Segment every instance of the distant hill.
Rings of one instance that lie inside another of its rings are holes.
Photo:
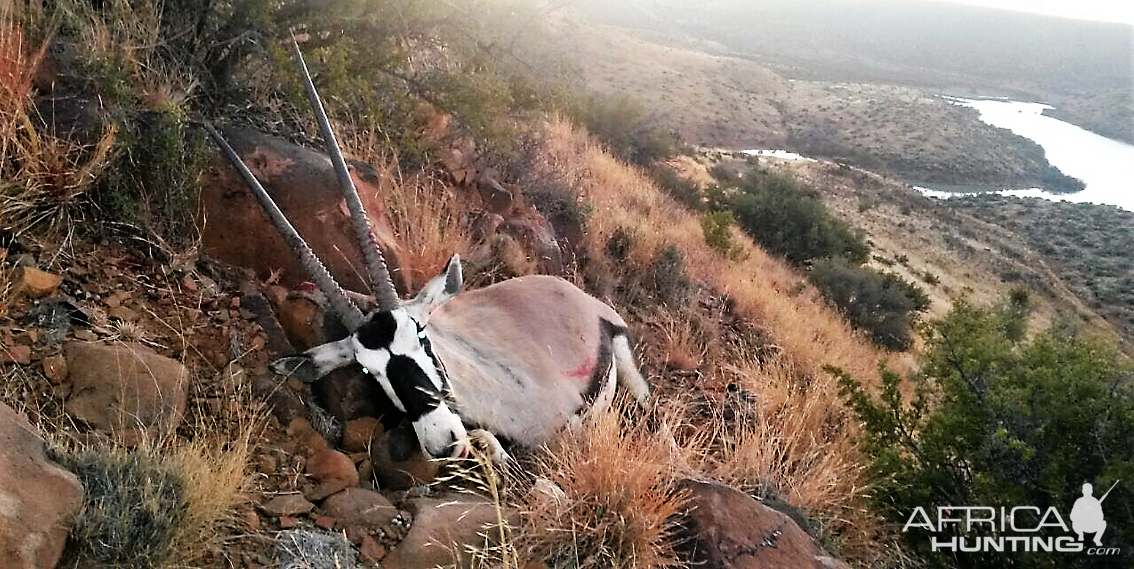
[[[631,0],[625,3],[588,2],[592,16],[608,23],[710,41],[765,63],[787,78],[839,82],[895,83],[952,92],[1023,97],[1069,107],[1063,117],[1110,136],[1134,142],[1134,26],[1075,20],[947,3],[907,0],[655,0]]]

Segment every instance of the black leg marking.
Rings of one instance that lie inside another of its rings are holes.
[[[593,369],[589,386],[583,396],[585,403],[584,408],[579,409],[580,413],[593,402],[601,390],[605,381],[608,377],[611,368],[614,364],[613,353],[613,338],[626,334],[626,328],[600,318],[600,343],[595,365]]]

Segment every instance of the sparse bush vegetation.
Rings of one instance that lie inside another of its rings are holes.
[[[704,207],[703,197],[696,184],[690,180],[682,178],[674,169],[663,165],[652,167],[649,171],[652,179],[659,188],[681,203],[692,209],[700,209]]]
[[[1024,340],[1018,298],[1000,308],[981,308],[960,300],[948,315],[927,327],[922,374],[909,377],[912,397],[898,374],[885,370],[879,397],[848,375],[837,371],[845,396],[866,428],[864,447],[870,457],[877,505],[897,524],[904,524],[917,506],[933,512],[940,506],[968,505],[1010,509],[1017,506],[1054,507],[1066,516],[1085,482],[1093,483],[1098,497],[1114,480],[1128,480],[1134,473],[1134,455],[1128,442],[1134,437],[1134,392],[1128,378],[1131,371],[1113,348],[1093,340],[1049,329]],[[926,554],[922,559],[931,566],[1004,567],[1066,567],[1069,560],[1045,553],[967,553],[962,556],[929,555],[929,534],[915,528],[904,535],[912,549]],[[1121,548],[1121,559],[1082,557],[1074,566],[1095,567],[1128,565],[1134,557],[1129,530],[1134,519],[1129,508],[1110,506],[1107,511],[1106,546]],[[1131,489],[1119,483],[1106,504],[1130,503]],[[943,541],[966,530],[961,525],[947,525],[933,537]],[[976,526],[968,538],[989,534]]]
[[[854,326],[867,332],[876,344],[895,350],[905,350],[911,346],[911,328],[918,314],[928,309],[929,300],[925,293],[915,285],[892,273],[881,273],[872,269],[858,266],[841,259],[824,259],[815,262],[808,276],[809,280],[819,289],[823,296],[838,308]]]
[[[687,300],[691,284],[686,272],[686,266],[684,256],[676,245],[671,244],[663,247],[654,254],[649,266],[649,279],[648,283],[656,294],[657,299],[675,309],[684,306]]]
[[[718,194],[718,206],[731,210],[742,228],[771,253],[782,256],[793,264],[800,265],[806,262],[827,257],[842,257],[857,264],[865,262],[870,251],[861,234],[831,215],[820,200],[802,185],[783,175],[754,170],[744,177],[736,188]]]
[[[582,96],[568,109],[568,115],[609,146],[612,152],[632,163],[647,166],[675,155],[677,150],[677,136],[662,129],[654,117],[650,116],[638,102],[624,95],[591,94]]]
[[[109,126],[89,145],[60,136],[51,128],[41,128],[41,118],[33,105],[34,88],[33,81],[50,41],[51,30],[44,30],[45,38],[37,46],[25,35],[25,28],[17,20],[11,5],[5,4],[0,11],[0,72],[4,77],[0,85],[0,223],[4,229],[22,231],[43,221],[52,226],[69,221],[89,199],[97,178],[107,169],[113,158],[115,131]]]
[[[702,226],[706,242],[711,248],[731,259],[738,257],[740,252],[737,246],[733,241],[732,228],[735,223],[732,213],[728,211],[721,211],[702,214]]]
[[[949,208],[983,219],[993,221],[1017,234],[1029,245],[1044,256],[1073,291],[1088,304],[1096,305],[1098,312],[1121,329],[1129,338],[1134,332],[1134,276],[1134,257],[1129,253],[1134,247],[1134,213],[1109,206],[1019,198],[988,194],[945,202]],[[1005,281],[1020,282],[1023,276],[1004,273]],[[1051,219],[1059,219],[1060,223],[1052,223]]]

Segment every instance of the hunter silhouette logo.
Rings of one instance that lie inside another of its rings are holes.
[[[1091,533],[1095,534],[1094,541],[1095,546],[1102,546],[1101,538],[1106,528],[1106,524],[1101,504],[1117,484],[1117,480],[1100,499],[1093,498],[1093,486],[1089,483],[1085,483],[1082,488],[1083,496],[1077,499],[1073,506],[1070,516],[1073,529],[1078,536],[1079,542],[1084,540],[1084,533]]]

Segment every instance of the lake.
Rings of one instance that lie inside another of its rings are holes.
[[[997,99],[973,99],[943,97],[951,103],[977,109],[982,121],[993,126],[1007,129],[1016,134],[1034,141],[1043,148],[1050,163],[1065,174],[1083,181],[1086,189],[1074,193],[1054,194],[1039,188],[1012,188],[999,191],[1004,194],[1050,199],[1113,205],[1134,212],[1134,146],[1098,135],[1072,124],[1043,114],[1050,106],[1044,104]],[[929,195],[945,197],[947,193],[919,188]]]

